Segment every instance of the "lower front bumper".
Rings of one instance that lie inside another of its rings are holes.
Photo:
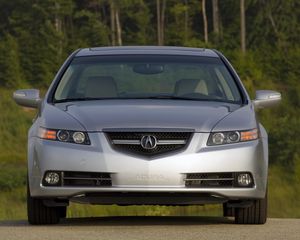
[[[103,192],[99,193],[90,193],[74,196],[68,200],[79,203],[98,204],[104,205],[106,204],[129,205],[197,205],[221,203],[227,202],[228,199],[218,196],[207,193],[175,192],[167,193],[169,192]]]
[[[255,188],[237,188],[231,189],[219,188],[208,188],[202,189],[178,187],[177,188],[165,187],[122,187],[92,188],[48,187],[40,187],[40,197],[53,198],[69,199],[73,201],[85,203],[118,204],[149,204],[147,201],[153,201],[149,198],[156,199],[152,204],[180,204],[178,201],[178,197],[189,198],[193,196],[194,199],[190,200],[186,204],[220,203],[229,200],[254,199],[259,199],[264,197],[265,193],[264,191],[260,191]],[[168,201],[164,201],[164,196],[168,197]],[[99,198],[97,199],[91,200],[96,196]],[[127,202],[129,196],[131,201]],[[99,201],[101,197],[103,201]],[[144,198],[148,198],[145,202]],[[183,205],[183,200],[180,200]],[[163,200],[160,202],[159,199]]]
[[[260,199],[264,198],[266,189],[268,163],[263,149],[262,140],[258,140],[249,142],[225,146],[207,147],[206,143],[209,134],[199,133],[195,133],[187,149],[182,152],[172,155],[154,159],[145,159],[117,152],[112,149],[103,134],[99,133],[90,134],[91,141],[95,145],[87,146],[81,146],[65,143],[52,142],[39,139],[31,139],[33,148],[29,152],[29,179],[31,196],[45,198],[58,198],[73,199],[80,195],[94,193],[159,193],[163,194],[180,193],[185,194],[196,193],[200,196],[204,194],[218,198],[222,201],[227,200],[252,199]],[[65,171],[98,172],[110,173],[112,177],[112,186],[108,187],[46,187],[42,185],[42,179],[45,172],[50,170],[55,171]],[[193,188],[185,187],[184,180],[187,173],[213,173],[215,172],[248,172],[252,174],[254,181],[254,186],[250,188],[240,188],[236,187],[228,188]]]

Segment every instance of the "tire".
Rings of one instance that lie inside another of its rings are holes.
[[[30,196],[30,193],[28,183],[27,186],[27,210],[28,222],[33,225],[52,224],[56,224],[59,222],[61,214],[60,207],[48,207],[43,204],[43,200],[38,198],[34,198]]]
[[[60,218],[66,218],[67,214],[67,207],[59,207],[60,214]]]
[[[226,217],[233,217],[235,216],[235,212],[233,207],[227,207],[227,203],[223,203],[223,216]]]
[[[247,208],[236,208],[235,211],[235,223],[238,224],[265,224],[267,219],[267,193],[264,199],[255,200],[252,206]]]

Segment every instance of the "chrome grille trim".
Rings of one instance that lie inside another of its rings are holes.
[[[141,144],[141,141],[139,140],[127,140],[115,139],[117,140],[112,140],[112,143],[116,145],[139,145]]]
[[[209,179],[205,178],[207,179],[203,178],[199,178],[197,179],[184,179],[184,181],[227,181],[234,180],[234,178],[207,178]]]
[[[186,141],[184,140],[158,140],[157,143],[157,145],[181,145],[186,144]],[[141,143],[141,141],[139,140],[129,140],[115,139],[117,140],[112,140],[112,143],[118,145],[118,144],[127,145],[140,145]]]
[[[157,145],[182,145],[186,144],[186,140],[158,140]]]
[[[64,180],[76,180],[74,179],[78,180],[76,179],[81,180],[97,180],[102,181],[107,180],[111,180],[111,178],[100,178],[86,177],[64,177]]]

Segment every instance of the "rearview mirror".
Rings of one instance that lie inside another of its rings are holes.
[[[278,104],[281,100],[281,95],[279,92],[268,90],[260,90],[256,91],[256,97],[253,101],[255,108],[265,108],[274,106]]]
[[[25,107],[36,108],[38,108],[39,104],[41,101],[41,99],[39,95],[39,90],[35,89],[25,89],[21,90],[18,90],[13,93],[13,98],[17,104]]]

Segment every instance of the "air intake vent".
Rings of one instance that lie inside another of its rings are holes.
[[[150,157],[182,150],[187,146],[192,135],[192,132],[107,132],[106,134],[112,146],[115,150],[124,152],[146,156]]]
[[[234,187],[234,174],[232,173],[191,173],[186,175],[188,176],[186,177],[185,182],[186,187],[193,187],[206,188],[204,187],[211,188],[219,188],[230,187]]]
[[[111,178],[109,173],[86,172],[72,172],[66,171],[61,175],[63,175],[62,180],[63,178],[62,184],[63,186],[80,187],[108,187],[112,185],[112,183]]]
[[[224,188],[245,187],[249,188],[254,186],[253,178],[251,174],[252,173],[247,173],[251,179],[251,180],[248,185],[243,185],[239,184],[238,180],[239,176],[246,174],[242,172],[226,172],[224,173],[189,173],[186,175],[186,179],[184,179],[186,188],[187,187],[194,188]]]

